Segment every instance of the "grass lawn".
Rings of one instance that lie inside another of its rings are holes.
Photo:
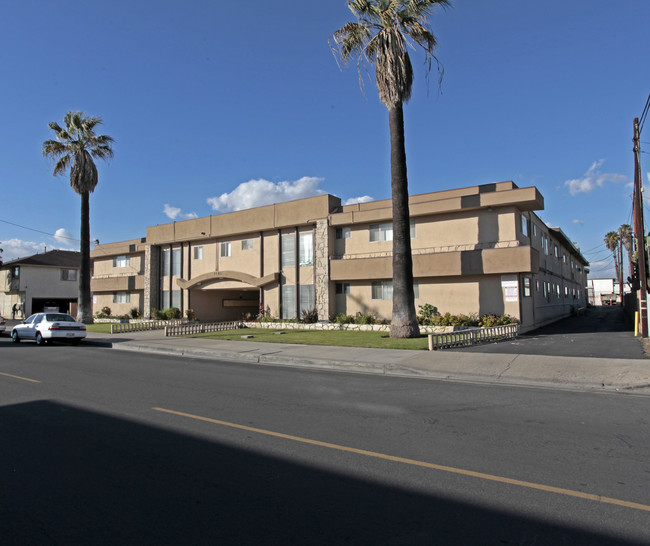
[[[428,350],[428,341],[427,336],[409,339],[390,339],[388,332],[334,331],[304,330],[283,330],[251,328],[201,334],[195,334],[185,337],[190,337],[228,340],[311,345],[397,349]],[[241,335],[253,335],[251,339],[242,339]],[[280,331],[286,332],[283,334],[276,334]]]
[[[96,323],[86,325],[87,330],[88,332],[103,333],[109,333],[110,335],[111,329],[111,323]]]

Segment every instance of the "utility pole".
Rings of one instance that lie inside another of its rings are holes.
[[[639,119],[634,117],[634,126],[633,147],[635,162],[634,185],[634,212],[635,224],[634,229],[637,246],[637,250],[638,268],[640,280],[639,300],[641,331],[641,337],[648,338],[647,303],[646,250],[646,243],[645,230],[643,216],[643,203],[640,140]]]

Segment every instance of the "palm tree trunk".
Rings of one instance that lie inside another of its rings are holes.
[[[390,337],[395,338],[405,338],[418,337],[420,333],[414,306],[412,254],[411,248],[406,157],[404,138],[404,124],[402,103],[389,108],[389,117],[391,148],[391,175],[393,222],[393,304]]]
[[[81,221],[80,268],[79,281],[78,304],[77,320],[87,324],[93,322],[90,295],[90,249],[89,204],[89,192],[85,191],[80,194],[81,198]]]

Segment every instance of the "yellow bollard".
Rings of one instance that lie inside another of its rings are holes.
[[[635,337],[639,336],[638,335],[639,327],[639,311],[635,312]]]

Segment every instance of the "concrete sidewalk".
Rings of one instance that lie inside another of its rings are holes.
[[[466,381],[593,391],[615,391],[649,395],[650,391],[650,359],[623,359],[564,357],[518,354],[484,353],[456,351],[419,351],[315,346],[207,339],[203,338],[165,337],[162,330],[122,334],[101,334],[89,332],[86,343],[110,347],[117,350],[265,365],[275,365],[399,376],[406,376],[456,381]]]

